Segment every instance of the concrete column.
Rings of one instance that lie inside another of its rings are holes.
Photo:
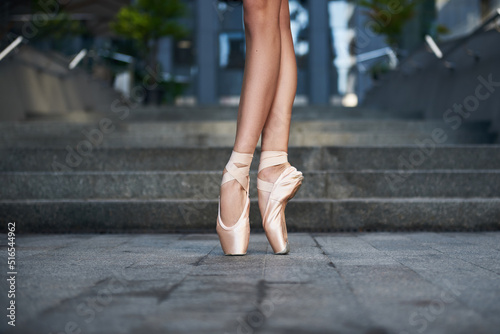
[[[218,64],[217,60],[218,48],[218,34],[219,20],[215,6],[216,2],[208,0],[197,0],[196,31],[196,49],[198,73],[197,77],[196,90],[198,104],[203,105],[218,104],[217,83],[217,78]]]
[[[159,46],[157,56],[157,61],[162,65],[162,72],[173,73],[173,52],[175,47],[173,38],[170,36],[164,37],[159,40]]]
[[[309,68],[308,84],[309,92],[309,103],[312,105],[329,105],[330,89],[330,66],[333,66],[330,62],[330,45],[329,38],[330,34],[328,16],[328,0],[315,0],[309,2],[309,60],[308,64]]]

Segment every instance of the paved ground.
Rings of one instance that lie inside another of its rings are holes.
[[[290,234],[292,253],[287,256],[274,256],[263,234],[253,234],[247,257],[224,257],[215,234],[163,235],[17,235],[16,328],[8,327],[5,315],[1,316],[0,332],[17,333],[371,333],[498,333],[500,325],[500,232],[485,233],[376,233],[344,234]],[[6,312],[7,286],[5,278],[1,281],[2,309]],[[2,234],[0,243],[6,257],[6,235]],[[6,260],[1,260],[3,272],[7,273]]]

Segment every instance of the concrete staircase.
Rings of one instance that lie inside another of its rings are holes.
[[[62,137],[43,148],[33,146],[35,135],[30,142],[12,143],[6,148],[5,138],[0,153],[0,217],[3,233],[9,221],[17,221],[20,233],[61,232],[109,232],[214,231],[217,211],[217,199],[222,169],[232,151],[226,147],[160,147],[131,145],[127,147],[105,144],[79,159],[64,147],[71,143],[72,128],[66,128],[68,137]],[[290,148],[289,161],[304,172],[305,180],[302,188],[287,207],[287,223],[290,231],[427,230],[500,230],[500,146],[489,145],[417,146],[295,146]],[[252,165],[251,184],[251,222],[253,231],[259,229],[261,224],[256,197],[256,172],[259,156],[257,151]],[[45,131],[52,131],[50,127],[44,127]]]
[[[207,108],[132,109],[122,120],[123,113],[73,113],[24,122],[0,122],[0,218],[2,222],[17,221],[22,232],[107,232],[214,231],[221,173],[229,157],[234,139],[236,108]],[[487,145],[493,141],[487,122],[466,122],[457,130],[448,129],[443,122],[421,120],[411,115],[397,115],[365,109],[295,108],[290,141],[289,159],[305,176],[303,187],[287,207],[287,221],[290,231],[427,230],[477,230],[500,229],[500,145]],[[257,150],[253,161],[251,179],[251,220],[253,230],[260,229],[261,223],[256,197],[256,172],[260,154]]]

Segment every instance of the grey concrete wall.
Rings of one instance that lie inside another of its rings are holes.
[[[445,26],[450,30],[450,34],[443,36],[443,39],[449,39],[469,33],[471,31],[481,23],[481,10],[480,1],[462,0],[437,0],[436,3],[438,10],[437,23]]]
[[[108,111],[113,100],[119,95],[110,87],[80,70],[69,71],[66,64],[55,60],[27,46],[24,46],[0,62],[0,121],[7,121],[23,120],[28,116],[61,115],[77,111]]]
[[[12,62],[8,60],[5,60],[0,63],[0,120],[13,121],[21,120],[25,118],[25,110],[23,104],[23,99],[21,98],[22,92],[22,87],[18,86],[18,81],[16,80],[17,66]]]

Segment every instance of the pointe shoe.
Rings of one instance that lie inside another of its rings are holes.
[[[230,159],[225,167],[227,171],[223,176],[221,186],[227,182],[235,180],[242,186],[246,193],[246,202],[242,213],[237,222],[232,226],[228,226],[223,223],[220,214],[220,195],[219,198],[218,213],[216,229],[221,245],[223,251],[225,255],[245,255],[247,251],[249,241],[250,231],[249,217],[250,201],[248,192],[249,186],[249,178],[248,178],[250,166],[253,156],[252,154],[246,154],[233,151],[231,155]],[[237,167],[236,163],[244,164],[244,167]]]
[[[290,249],[287,236],[287,231],[285,217],[285,209],[289,200],[293,198],[300,187],[302,183],[303,177],[302,173],[292,166],[288,166],[280,175],[277,180],[273,183],[265,181],[259,178],[257,180],[257,189],[270,193],[266,208],[262,218],[264,231],[274,253],[280,255],[288,254]],[[259,172],[263,169],[268,167],[275,166],[288,162],[287,153],[280,151],[261,151],[261,161],[259,165]]]

